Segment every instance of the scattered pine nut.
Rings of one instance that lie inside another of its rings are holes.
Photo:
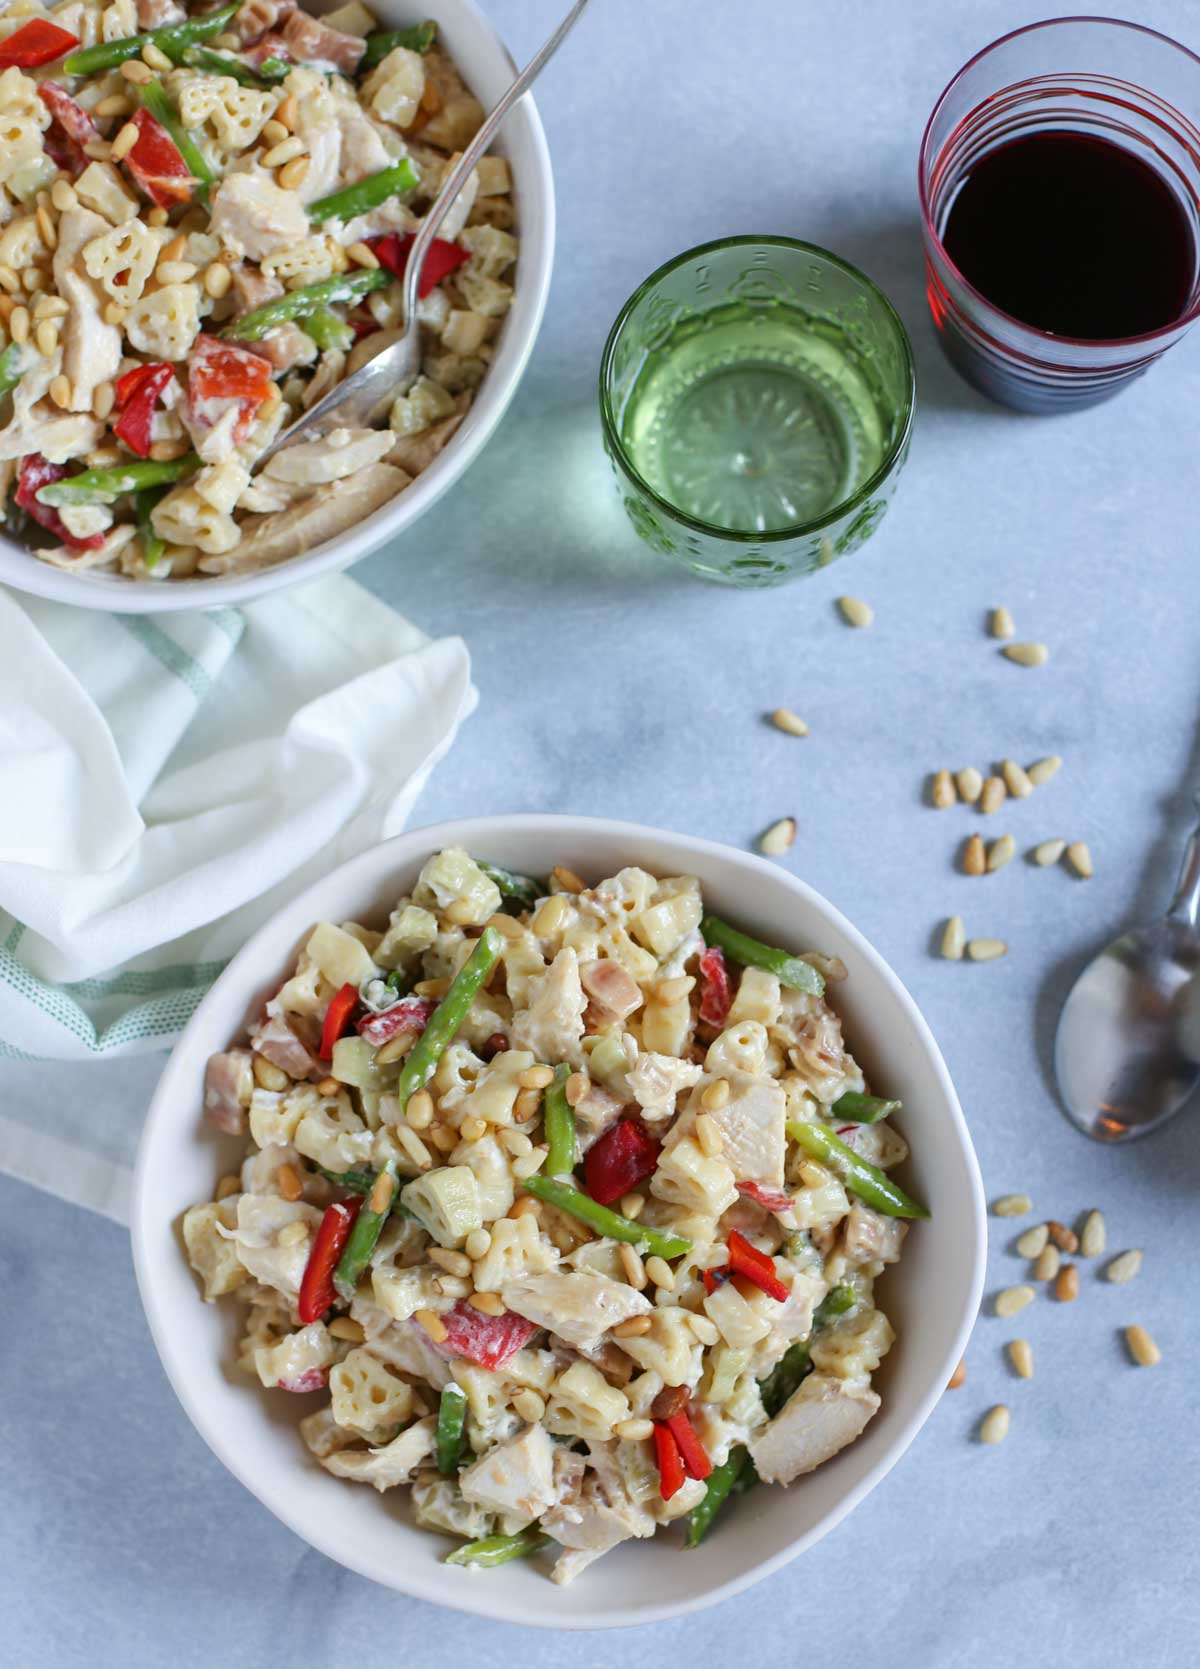
[[[1050,1220],[1047,1225],[1049,1240],[1061,1251],[1073,1256],[1078,1250],[1078,1239],[1074,1232],[1056,1220]]]
[[[546,1064],[539,1064],[521,1072],[518,1076],[517,1082],[520,1088],[534,1090],[541,1090],[547,1088],[554,1080],[554,1069]]]
[[[1016,1250],[1020,1256],[1033,1260],[1038,1258],[1046,1247],[1048,1239],[1048,1231],[1044,1222],[1027,1230],[1016,1240]]]
[[[980,1439],[984,1444],[994,1445],[1003,1442],[1010,1432],[1010,1410],[1004,1405],[995,1405],[984,1417],[980,1427]]]
[[[10,339],[14,342],[24,344],[28,339],[30,327],[30,320],[29,313],[26,307],[18,304],[13,310],[9,318],[8,327]]]
[[[725,1144],[723,1132],[710,1113],[702,1111],[697,1117],[694,1128],[701,1150],[707,1158],[718,1158],[723,1153]]]
[[[452,1276],[464,1278],[471,1274],[470,1261],[465,1254],[453,1249],[435,1246],[428,1249],[429,1260]]]
[[[296,93],[291,93],[279,104],[273,117],[288,131],[292,131],[298,119],[299,103]]]
[[[481,1313],[493,1316],[502,1316],[505,1312],[505,1307],[503,1301],[498,1294],[487,1292],[475,1292],[469,1296],[467,1301],[470,1305]]]
[[[955,780],[959,796],[964,803],[972,804],[978,801],[983,788],[983,776],[973,765],[961,769],[957,772]]]
[[[588,1095],[591,1086],[587,1075],[581,1072],[574,1072],[567,1080],[564,1091],[568,1105],[574,1108]]]
[[[1011,759],[1005,759],[1002,764],[1001,769],[1009,794],[1016,798],[1027,798],[1033,791],[1034,786],[1025,770],[1018,763]]]
[[[328,1331],[332,1337],[344,1340],[353,1343],[362,1343],[365,1337],[365,1333],[361,1323],[348,1316],[338,1316],[328,1323]]]
[[[437,1313],[428,1308],[420,1308],[414,1313],[414,1318],[426,1333],[429,1338],[436,1344],[444,1342],[447,1336],[447,1330]]]
[[[992,842],[988,851],[986,867],[989,873],[995,872],[1012,860],[1016,850],[1015,841],[1010,834],[1004,834]]]
[[[991,635],[998,639],[1008,639],[1014,636],[1015,630],[1013,618],[1007,607],[999,606],[992,610],[990,625]]]
[[[956,804],[957,796],[954,780],[948,769],[941,769],[936,772],[933,779],[931,791],[931,800],[934,808],[945,809]]]
[[[405,1121],[412,1129],[427,1129],[432,1122],[434,1110],[432,1097],[427,1089],[421,1089],[411,1095],[405,1107]]]
[[[301,1180],[294,1167],[287,1163],[280,1165],[276,1173],[276,1182],[281,1196],[285,1201],[294,1202],[302,1197],[303,1187]]]
[[[160,73],[167,73],[174,68],[172,61],[160,47],[152,41],[148,41],[142,48],[141,55],[142,61],[152,69]]]
[[[259,135],[260,140],[269,146],[273,146],[283,141],[289,136],[290,130],[274,117],[265,123]]]
[[[729,1081],[724,1078],[717,1078],[703,1090],[701,1097],[701,1106],[709,1113],[721,1110],[729,1101],[731,1091]]]
[[[948,919],[941,940],[941,954],[943,958],[954,960],[962,960],[965,946],[965,926],[961,916],[955,915]]]
[[[1032,1202],[1029,1196],[1023,1193],[1015,1193],[1000,1197],[994,1202],[993,1213],[1000,1217],[1014,1217],[1026,1215],[1032,1210]]]
[[[998,1317],[1009,1318],[1017,1314],[1036,1298],[1034,1289],[1028,1285],[1022,1284],[1001,1291],[994,1300],[994,1312]]]
[[[124,94],[115,93],[102,98],[93,108],[91,113],[95,117],[106,119],[129,115],[133,108],[131,101]],[[64,205],[55,203],[61,210]]]
[[[308,1239],[308,1233],[306,1225],[303,1220],[294,1220],[284,1225],[278,1232],[276,1236],[276,1245],[283,1247],[298,1245]]]
[[[652,1320],[650,1316],[644,1314],[631,1317],[612,1328],[612,1336],[616,1339],[640,1336],[650,1331]]]
[[[476,1260],[486,1256],[491,1247],[491,1235],[488,1230],[480,1228],[472,1231],[466,1236],[464,1243],[464,1250],[469,1259]]]
[[[650,1419],[642,1417],[632,1417],[618,1422],[613,1428],[615,1437],[627,1441],[643,1441],[653,1436],[654,1426]]]
[[[1062,1267],[1055,1283],[1055,1297],[1061,1302],[1067,1302],[1075,1300],[1078,1296],[1079,1290],[1079,1279],[1077,1267],[1072,1262]]]
[[[1066,847],[1067,860],[1079,878],[1091,878],[1093,874],[1093,866],[1090,851],[1086,843],[1082,841],[1075,841]]]
[[[658,1256],[651,1256],[645,1260],[645,1269],[648,1279],[657,1287],[665,1291],[673,1291],[675,1286],[675,1275],[669,1264],[662,1258]]]
[[[388,1212],[396,1190],[396,1179],[386,1170],[382,1170],[376,1179],[369,1198],[369,1209],[380,1216]]]
[[[375,1065],[380,1066],[391,1064],[405,1057],[414,1047],[418,1034],[412,1030],[398,1033],[378,1048],[374,1057]]]
[[[1104,1271],[1105,1279],[1110,1282],[1124,1284],[1135,1278],[1140,1272],[1144,1255],[1140,1249],[1131,1249],[1119,1254],[1111,1260]]]
[[[696,985],[693,976],[681,975],[667,979],[659,980],[651,989],[649,994],[652,1002],[657,1006],[672,1006],[686,997]]]
[[[1030,782],[1037,787],[1045,785],[1056,775],[1062,764],[1062,759],[1058,756],[1048,756],[1031,765],[1026,773]]]
[[[112,142],[110,154],[111,161],[116,162],[121,160],[137,145],[140,129],[132,122],[127,122],[120,130]]]
[[[137,85],[144,85],[153,79],[153,72],[141,59],[133,58],[121,63],[119,72],[123,78]]]
[[[188,282],[196,275],[197,269],[194,263],[180,260],[166,262],[160,261],[155,272],[155,278],[163,285],[184,283]]]
[[[228,293],[232,280],[230,268],[220,261],[213,261],[206,267],[203,277],[203,284],[205,291],[211,299],[218,300]]]
[[[784,817],[769,827],[759,840],[759,850],[767,856],[779,856],[784,854],[794,842],[796,834],[796,823],[793,817]]]
[[[966,1380],[966,1369],[965,1358],[960,1359],[947,1384],[947,1390],[952,1390],[960,1388]]]
[[[623,1196],[620,1202],[621,1215],[635,1221],[639,1218],[645,1206],[645,1196],[636,1192]]]
[[[1156,1366],[1161,1360],[1161,1352],[1152,1338],[1144,1328],[1136,1324],[1125,1328],[1125,1337],[1128,1350],[1135,1364],[1141,1366]]]
[[[1011,661],[1026,668],[1042,667],[1049,659],[1048,647],[1040,642],[1025,642],[1021,643],[1006,644],[1000,652]]]
[[[340,1093],[342,1086],[336,1078],[329,1076],[318,1081],[315,1087],[318,1095],[328,1098],[335,1097]]]
[[[1027,1340],[1018,1339],[1011,1342],[1008,1347],[1010,1360],[1015,1371],[1020,1378],[1027,1380],[1033,1378],[1033,1354],[1031,1345]]]
[[[1104,1216],[1099,1210],[1092,1210],[1087,1215],[1082,1225],[1079,1235],[1079,1251],[1083,1257],[1094,1257],[1102,1255],[1106,1248],[1106,1228]]]
[[[643,1291],[648,1283],[648,1278],[642,1258],[634,1246],[624,1243],[619,1246],[619,1258],[628,1284],[636,1290]]]
[[[991,815],[998,811],[1007,797],[1007,789],[1001,777],[991,775],[984,783],[982,788],[980,802],[981,811],[986,815]]]
[[[846,623],[852,627],[861,628],[869,627],[873,623],[874,611],[865,601],[851,597],[839,597],[837,601],[837,605]]]
[[[346,255],[359,267],[366,270],[372,270],[378,268],[380,264],[378,258],[368,244],[359,239],[346,247]]]
[[[262,1088],[272,1093],[281,1093],[289,1088],[291,1081],[283,1070],[264,1056],[256,1053],[252,1060],[252,1074],[256,1083]]]
[[[1056,838],[1042,842],[1034,848],[1031,855],[1036,865],[1043,867],[1048,867],[1058,863],[1066,849],[1066,840]]]
[[[1038,1256],[1033,1269],[1034,1278],[1043,1282],[1053,1280],[1059,1273],[1061,1258],[1058,1248],[1049,1242]]]
[[[279,167],[304,154],[306,149],[304,140],[296,135],[289,135],[267,149],[260,159],[263,166],[269,168]]]
[[[694,1313],[688,1313],[688,1324],[695,1337],[704,1345],[711,1346],[717,1343],[720,1335],[714,1323],[705,1315]]]
[[[550,879],[554,890],[561,893],[580,894],[585,890],[585,883],[575,872],[563,866],[556,866],[552,869]]]
[[[980,835],[972,834],[968,839],[963,850],[962,865],[964,872],[969,875],[976,876],[984,874],[986,869],[986,855],[983,841]]]
[[[776,728],[787,734],[797,737],[803,737],[809,735],[809,726],[800,716],[790,709],[781,707],[774,710],[771,716],[772,722]]]
[[[531,1424],[537,1424],[545,1414],[545,1402],[539,1394],[531,1389],[525,1389],[514,1398],[512,1405],[515,1412],[524,1420]]]
[[[306,177],[310,167],[310,156],[305,155],[294,158],[285,163],[277,172],[276,179],[282,190],[295,191]]]
[[[1007,954],[1007,944],[1003,941],[993,938],[982,938],[969,941],[966,947],[967,956],[973,961],[984,962],[1001,958]]]
[[[110,415],[115,404],[115,389],[112,381],[105,381],[97,385],[93,392],[92,403],[92,411],[97,418],[102,420]]]

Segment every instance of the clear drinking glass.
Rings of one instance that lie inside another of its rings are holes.
[[[911,350],[903,325],[887,298],[858,270],[818,247],[784,238],[751,236],[723,240],[685,252],[653,273],[626,303],[609,334],[599,375],[603,438],[626,512],[637,534],[653,549],[711,580],[739,586],[771,586],[822,567],[866,541],[886,511],[908,449],[915,404]]]
[[[1074,17],[1049,20],[1012,32],[981,51],[950,82],[930,116],[920,151],[919,174],[928,300],[944,351],[965,379],[999,402],[1037,413],[1071,410],[1109,398],[1181,338],[1200,312],[1200,265],[1184,312],[1170,324],[1140,336],[1100,341],[1075,339],[1038,330],[995,307],[963,277],[940,241],[956,191],[980,157],[1017,138],[1050,129],[1101,138],[1123,146],[1156,171],[1175,195],[1191,229],[1194,249],[1200,253],[1200,128],[1183,112],[1200,110],[1200,58],[1166,36],[1137,24],[1107,18]]]

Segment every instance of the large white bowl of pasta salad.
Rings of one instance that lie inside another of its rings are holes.
[[[17,0],[0,17],[0,582],[79,606],[138,612],[230,605],[348,564],[404,532],[462,474],[499,422],[530,356],[548,291],[554,240],[554,190],[544,132],[530,97],[520,102],[450,208],[422,268],[422,365],[371,427],[335,426],[264,457],[281,430],[400,334],[401,278],[415,235],[450,165],[515,74],[510,54],[471,0],[196,0]]]
[[[265,925],[221,975],[177,1044],[152,1103],[138,1160],[132,1230],[140,1291],[161,1358],[186,1411],[219,1458],[286,1524],[333,1559],[388,1587],[466,1611],[541,1626],[596,1627],[648,1622],[714,1603],[777,1569],[836,1525],[899,1459],[946,1387],[977,1312],[985,1258],[985,1213],[978,1167],[948,1072],[914,1003],[880,956],[831,905],[777,865],[705,841],[613,822],[519,815],[405,833],[332,873]]]

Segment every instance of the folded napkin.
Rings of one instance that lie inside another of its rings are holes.
[[[242,608],[143,617],[80,611],[0,592],[0,1054],[84,1060],[168,1046],[226,961],[260,922],[321,873],[401,829],[427,777],[476,703],[466,647],[459,637],[433,641],[346,577],[334,577]]]

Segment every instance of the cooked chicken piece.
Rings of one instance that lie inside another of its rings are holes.
[[[243,1134],[246,1129],[246,1113],[254,1087],[251,1053],[247,1050],[236,1049],[225,1053],[214,1054],[209,1058],[206,1069],[204,1091],[204,1108],[207,1118],[220,1129],[231,1134]]]
[[[903,1240],[909,1225],[904,1221],[882,1215],[855,1201],[847,1217],[843,1229],[843,1250],[850,1260],[857,1263],[877,1262],[892,1263],[899,1260]]]
[[[365,50],[364,38],[346,34],[299,10],[294,10],[287,18],[282,30],[283,37],[293,57],[308,64],[328,65],[347,75],[353,74]]]
[[[565,1342],[578,1346],[589,1346],[615,1325],[633,1316],[648,1313],[651,1308],[649,1301],[632,1287],[596,1273],[555,1272],[509,1280],[501,1289],[501,1295],[507,1308],[546,1328]]]
[[[845,1051],[840,1017],[822,1002],[817,1011],[808,1015],[796,1028],[796,1043],[787,1050],[791,1062],[810,1085],[815,1096],[822,1101],[832,1100],[845,1089],[861,1089],[861,1075]],[[856,1074],[858,1081],[847,1081],[848,1074]]]
[[[205,558],[200,565],[206,573],[239,572],[275,563],[316,547],[349,527],[358,524],[409,483],[406,474],[386,463],[372,465],[350,480],[325,484],[303,503],[264,519],[250,518],[243,525],[243,536],[239,545],[227,555]]]
[[[254,350],[268,360],[276,372],[284,373],[296,367],[311,364],[316,360],[319,350],[316,343],[296,324],[288,322],[270,331],[254,344]]]
[[[589,1474],[585,1481],[582,1496],[577,1504],[554,1507],[542,1517],[542,1528],[565,1548],[601,1554],[626,1539],[652,1536],[656,1529],[655,1521],[645,1509],[627,1501],[623,1503],[624,1510],[608,1502],[594,1474]]]
[[[317,1063],[305,1044],[283,1015],[270,1015],[250,1033],[252,1047],[294,1079],[302,1080],[313,1074]]]
[[[239,34],[243,44],[249,44],[259,39],[268,31],[274,29],[296,9],[296,0],[245,0],[232,21],[232,29]]]
[[[749,1443],[750,1455],[763,1482],[787,1484],[818,1467],[856,1439],[882,1402],[874,1391],[853,1386],[831,1376],[817,1373],[810,1374],[770,1423]]]
[[[175,0],[137,0],[136,12],[139,29],[145,31],[183,20],[187,16],[186,9]]]
[[[317,485],[351,476],[379,461],[392,445],[391,436],[385,431],[362,429],[339,429],[312,441],[296,443],[275,454],[264,467],[263,475],[289,483]]]
[[[459,410],[422,431],[411,435],[395,437],[395,444],[388,456],[388,461],[399,466],[415,477],[428,467],[457,431],[470,405],[470,396],[459,396]]]
[[[235,318],[285,293],[280,280],[272,274],[264,274],[258,266],[242,264],[234,269],[232,276],[232,292],[236,299]]]
[[[710,1113],[720,1130],[724,1141],[722,1156],[731,1167],[737,1180],[750,1180],[778,1188],[784,1182],[784,1163],[786,1095],[776,1080],[759,1075],[737,1071],[724,1073],[730,1084],[730,1099],[723,1107]]]
[[[559,951],[545,974],[535,977],[530,983],[528,1006],[515,1013],[509,1041],[513,1048],[530,1050],[538,1061],[564,1061],[576,1066],[582,1063],[583,1016],[586,1003],[581,983],[577,956],[573,948],[567,947]]]
[[[580,967],[580,980],[590,999],[592,1011],[598,1023],[597,1029],[602,1029],[614,1023],[621,1022],[643,1004],[643,997],[640,988],[619,962],[608,959],[585,962]]]
[[[213,191],[210,229],[225,247],[235,248],[256,261],[281,246],[300,241],[309,234],[308,219],[299,195],[282,189],[265,173],[229,173]]]
[[[95,388],[115,376],[122,357],[121,330],[105,322],[101,311],[104,299],[83,270],[80,253],[85,245],[109,232],[109,223],[91,210],[78,205],[63,212],[58,223],[58,240],[53,263],[54,284],[59,296],[69,304],[60,334],[63,357],[62,370],[71,383],[71,411],[90,412]]]
[[[12,394],[12,418],[0,434],[0,461],[17,460],[31,453],[41,453],[50,463],[64,463],[87,452],[98,443],[103,432],[103,423],[88,414],[65,414],[44,398],[53,379],[61,371],[61,352],[44,357],[31,348],[29,352],[30,363]]]
[[[223,1237],[234,1241],[239,1260],[249,1273],[264,1284],[274,1288],[286,1298],[295,1301],[308,1259],[311,1243],[323,1216],[320,1210],[302,1201],[289,1202],[276,1195],[254,1195],[242,1193],[238,1198],[237,1225],[231,1232],[217,1227]],[[279,1231],[298,1221],[308,1230],[306,1236],[283,1246],[278,1244]]]
[[[321,1463],[332,1475],[360,1482],[368,1482],[380,1492],[409,1482],[417,1467],[435,1451],[436,1421],[427,1417],[410,1426],[386,1446],[373,1450],[347,1450],[320,1457]]]
[[[671,1056],[646,1051],[639,1054],[636,1064],[629,1074],[629,1084],[647,1122],[656,1123],[673,1117],[676,1110],[676,1098],[679,1092],[696,1084],[703,1074],[698,1064]]]
[[[553,1477],[555,1445],[544,1425],[529,1425],[520,1435],[496,1446],[459,1474],[459,1486],[463,1498],[499,1513],[516,1515],[527,1521],[538,1518],[555,1502],[556,1494]]]

